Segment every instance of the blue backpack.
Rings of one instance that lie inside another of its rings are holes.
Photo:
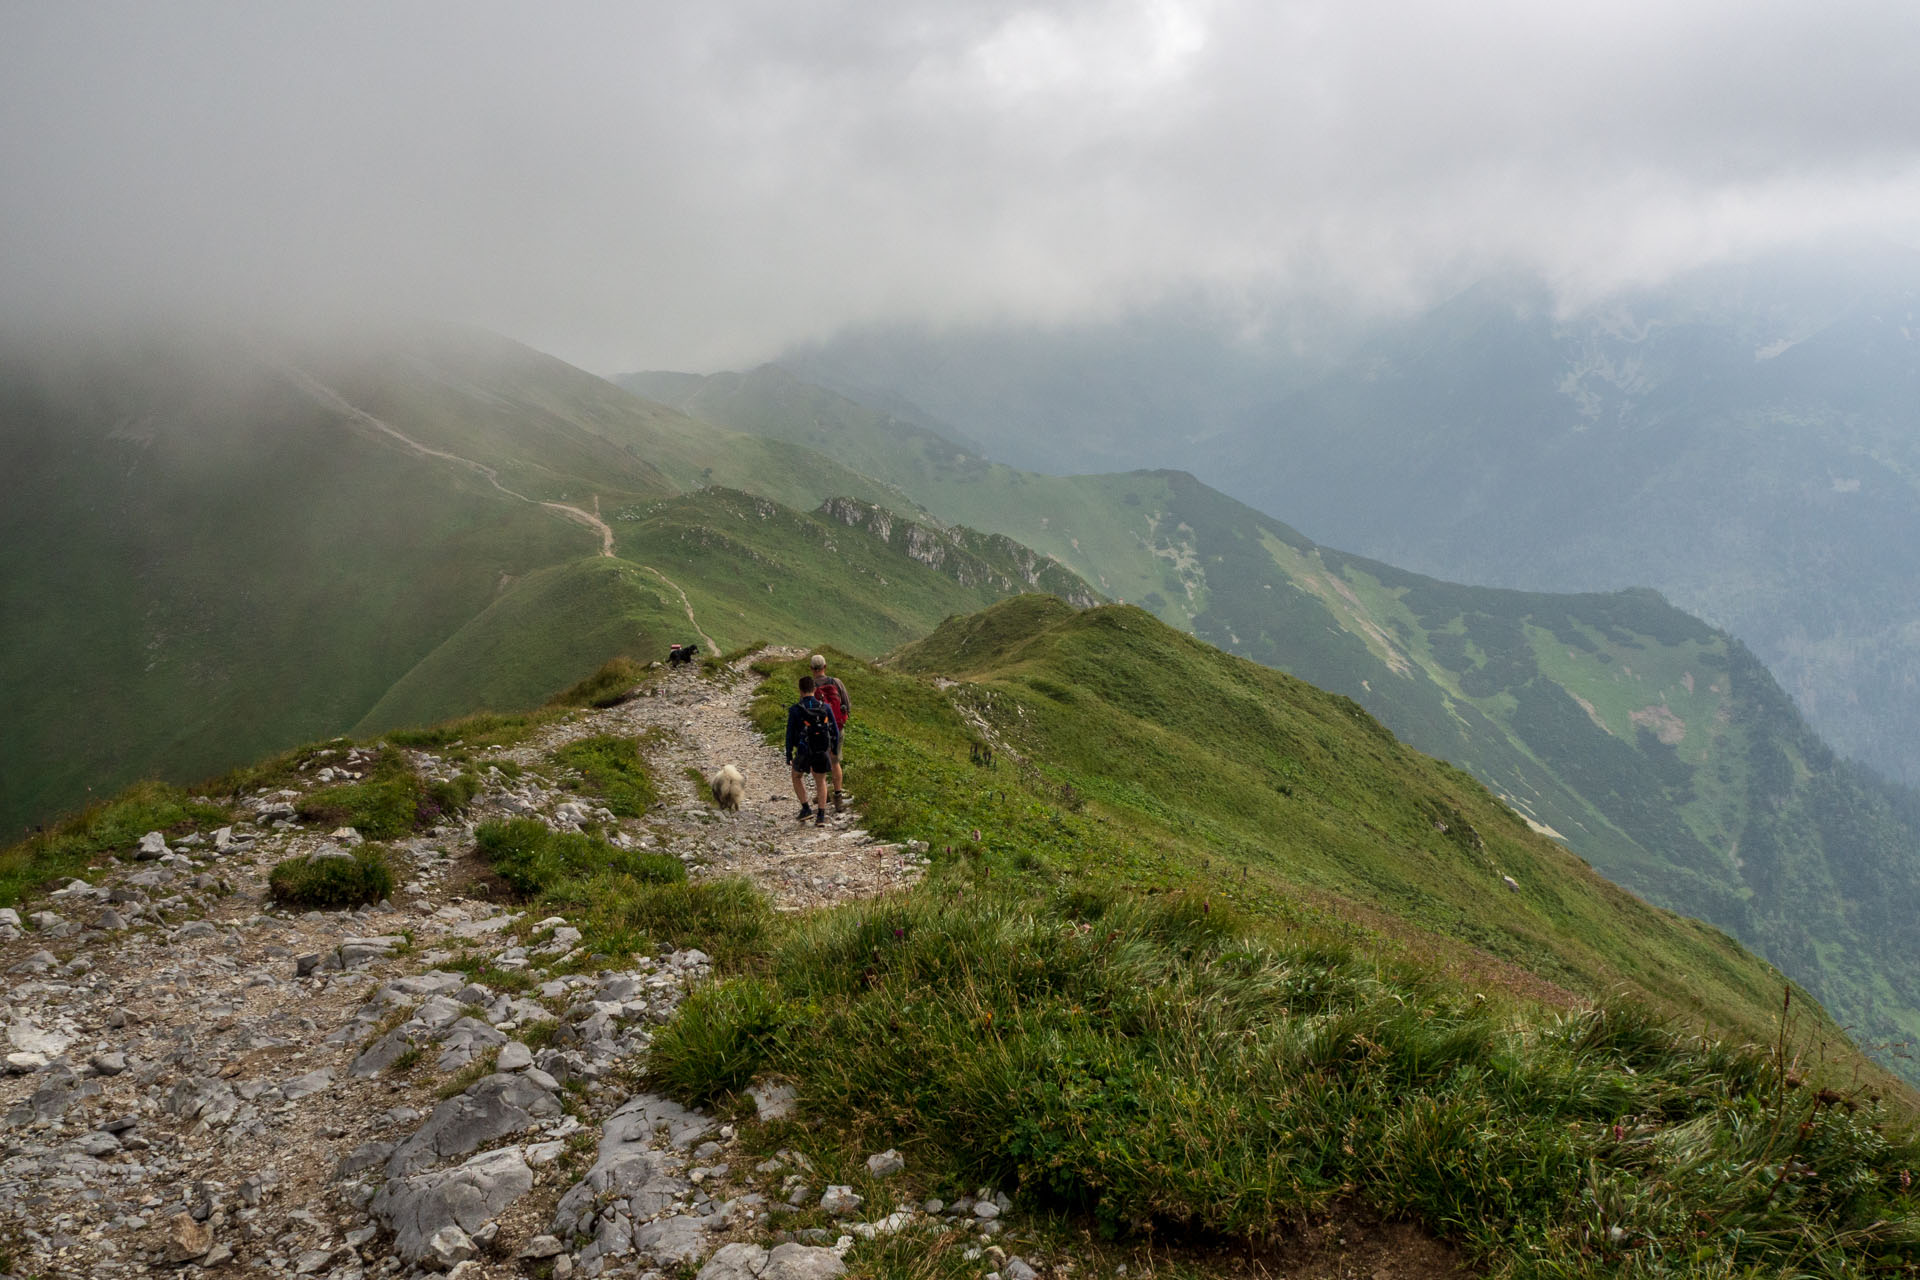
[[[808,754],[828,754],[833,746],[834,724],[832,710],[817,698],[810,695],[798,704],[802,714],[802,739]]]

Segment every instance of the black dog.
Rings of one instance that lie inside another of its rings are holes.
[[[676,644],[671,646],[668,658],[669,666],[675,666],[685,665],[693,663],[700,652],[696,642],[684,645]]]

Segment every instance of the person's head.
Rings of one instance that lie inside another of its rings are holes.
[[[827,665],[824,655],[816,654],[810,658],[810,665],[813,675],[816,679],[825,673]]]
[[[802,696],[806,696],[811,695],[815,687],[815,679],[811,676],[802,676],[799,680],[798,685],[799,691]]]

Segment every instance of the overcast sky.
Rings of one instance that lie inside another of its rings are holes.
[[[1022,4],[984,0],[704,0],[697,4],[98,4],[0,0],[0,305],[13,319],[78,306],[182,310],[267,303],[300,315],[405,308],[486,325],[595,369],[737,367],[850,323],[1094,319],[1198,287],[1231,302],[1302,289],[1387,306],[1493,268],[1537,268],[1572,297],[1812,236],[1862,232],[1920,244],[1920,3],[1696,0],[1578,2],[1179,0]]]

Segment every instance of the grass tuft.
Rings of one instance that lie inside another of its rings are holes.
[[[477,847],[481,855],[514,891],[526,898],[545,894],[557,901],[570,901],[585,895],[578,883],[603,876],[656,886],[686,879],[686,871],[678,859],[663,854],[621,849],[584,834],[557,832],[536,819],[524,818],[483,823],[476,832]]]
[[[301,798],[294,806],[301,820],[332,826],[351,826],[367,837],[376,840],[396,839],[436,820],[441,812],[417,773],[398,749],[383,749],[370,766],[369,776],[362,781],[319,789]]]
[[[632,738],[603,735],[573,741],[552,753],[555,763],[578,770],[585,790],[600,797],[607,808],[619,816],[634,817],[643,815],[659,798],[651,776],[640,756],[637,741]]]
[[[427,824],[464,813],[480,789],[480,782],[473,774],[462,772],[447,780],[437,780],[427,784],[424,800],[420,807],[419,822]]]
[[[302,855],[279,862],[271,871],[268,884],[274,900],[284,905],[321,910],[343,909],[374,904],[392,895],[394,880],[385,846],[369,843],[354,848],[352,856],[311,859]]]
[[[649,1078],[659,1087],[684,1099],[706,1106],[719,1097],[742,1090],[784,1049],[787,1037],[795,1028],[794,1009],[782,1001],[777,987],[763,980],[749,978],[697,989],[685,998],[673,1021],[663,1028],[655,1044],[671,1041],[667,1052],[650,1057]]]

